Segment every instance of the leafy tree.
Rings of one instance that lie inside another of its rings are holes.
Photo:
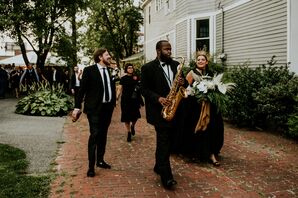
[[[133,1],[121,0],[92,0],[89,9],[88,17],[87,22],[88,25],[86,34],[82,41],[84,43],[84,47],[87,49],[87,53],[91,54],[94,50],[94,49],[99,47],[99,46],[108,48],[112,53],[115,57],[117,62],[119,63],[119,60],[125,57],[132,55],[134,52],[134,48],[136,45],[138,36],[137,33],[143,21],[143,18],[140,11],[140,8],[133,5]]]
[[[29,62],[26,56],[26,50],[25,41],[27,41],[37,55],[37,66],[41,68],[43,67],[48,54],[51,50],[53,43],[59,32],[65,32],[63,24],[67,21],[70,16],[70,11],[74,1],[72,0],[24,0],[2,0],[0,3],[0,32],[4,32],[17,41],[21,49],[25,63],[28,64]]]
[[[73,66],[77,65],[78,61],[77,52],[78,52],[80,47],[78,44],[78,39],[80,36],[79,32],[78,34],[78,30],[82,25],[82,20],[78,19],[77,15],[83,15],[88,5],[89,1],[87,0],[74,0],[70,6],[66,14],[68,16],[70,25],[70,33],[67,32],[63,29],[60,30],[56,40],[54,44],[53,49],[58,55],[59,56],[69,64],[67,65]]]

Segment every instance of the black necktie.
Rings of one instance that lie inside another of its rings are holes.
[[[106,68],[103,68],[103,72],[104,84],[105,97],[105,101],[108,102],[109,102],[109,95],[108,84],[106,72]]]

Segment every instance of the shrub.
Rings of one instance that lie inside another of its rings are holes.
[[[247,63],[243,66],[237,66],[231,69],[228,74],[229,80],[237,84],[236,89],[229,96],[228,110],[224,115],[230,120],[240,126],[251,127],[260,127],[265,129],[287,131],[287,121],[296,104],[294,99],[298,92],[298,77],[293,73],[289,72],[287,66],[275,67],[274,65],[276,62],[273,56],[271,60],[267,62],[269,66],[263,65],[256,68],[249,68]]]
[[[288,129],[289,129],[287,133],[290,136],[296,138],[298,138],[298,94],[296,97],[296,104],[295,108],[294,113],[289,116],[288,123]]]
[[[62,116],[67,114],[73,107],[73,99],[68,95],[64,91],[62,85],[55,86],[51,86],[47,83],[37,83],[28,88],[30,91],[28,96],[26,96],[19,101],[16,107],[16,113],[29,115],[54,116]]]

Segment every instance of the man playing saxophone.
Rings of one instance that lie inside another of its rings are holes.
[[[165,40],[157,41],[156,50],[157,55],[156,59],[143,65],[141,69],[141,90],[145,100],[146,118],[148,123],[152,124],[155,128],[157,138],[156,139],[155,164],[153,171],[160,175],[162,184],[166,189],[172,189],[177,183],[173,177],[170,162],[170,151],[171,137],[174,130],[173,121],[168,121],[164,119],[161,112],[162,112],[163,107],[170,106],[173,102],[167,96],[170,92],[177,70],[179,63],[171,58],[171,44]],[[178,80],[180,84],[184,84],[182,78]]]

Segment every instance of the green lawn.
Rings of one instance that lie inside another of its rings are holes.
[[[26,156],[25,152],[17,148],[12,147],[4,144],[0,144],[0,198],[36,198],[40,197],[43,198],[48,197],[49,192],[50,188],[50,176],[38,176],[26,175],[26,169],[28,166],[28,161],[26,160]]]

